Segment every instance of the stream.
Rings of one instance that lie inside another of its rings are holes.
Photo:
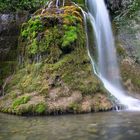
[[[95,140],[93,139],[100,140],[139,140],[140,136],[140,112],[104,112],[100,113],[87,114],[79,115],[73,115],[55,116],[33,117],[22,117],[4,114],[0,114],[0,140]]]

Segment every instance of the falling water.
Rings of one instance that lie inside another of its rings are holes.
[[[65,0],[63,0],[63,6],[65,6]]]
[[[48,4],[48,8],[51,8],[53,1],[50,1]]]
[[[119,70],[117,62],[116,52],[115,47],[113,35],[111,27],[111,25],[108,12],[104,2],[104,0],[87,0],[86,3],[88,7],[89,10],[88,15],[89,18],[95,35],[96,43],[98,54],[98,61],[96,69],[95,68],[95,64],[93,60],[92,53],[93,53],[90,48],[90,46],[88,47],[89,55],[91,59],[92,64],[94,68],[94,71],[101,80],[103,83],[105,88],[114,96],[118,99],[120,103],[125,105],[129,110],[140,110],[140,101],[127,95],[128,94],[124,91],[122,86],[121,86]]]
[[[56,0],[56,6],[58,9],[60,1],[58,0]]]
[[[61,6],[65,6],[65,0],[60,1],[62,0],[57,0],[53,1],[53,0],[49,2],[45,5],[48,5],[48,9],[49,7],[50,9],[53,4],[54,1],[54,3],[56,8],[59,8],[60,4]]]

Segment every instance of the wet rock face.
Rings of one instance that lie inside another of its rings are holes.
[[[16,50],[18,39],[20,29],[20,25],[28,19],[28,15],[30,15],[26,12],[24,13],[16,13],[4,14],[0,14],[0,60],[9,60],[14,59],[13,56],[9,55],[9,52],[10,54]],[[10,57],[12,58],[9,58]]]
[[[133,18],[129,19],[128,19],[125,21],[123,21],[124,25],[121,25],[119,30],[117,38],[119,39],[117,40],[120,40],[122,45],[125,49],[129,57],[131,57],[135,62],[140,64],[140,39],[139,41],[140,35],[140,23],[139,25],[140,21],[140,11],[137,11],[135,16]]]

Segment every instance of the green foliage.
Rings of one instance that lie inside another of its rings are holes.
[[[85,0],[71,0],[76,3],[83,8],[85,8]]]
[[[35,113],[40,114],[44,114],[46,110],[46,105],[44,103],[40,103],[36,105],[35,109]]]
[[[30,96],[24,96],[22,97],[21,97],[17,99],[14,100],[12,105],[13,107],[14,108],[15,108],[20,105],[22,104],[26,104],[30,99]]]
[[[31,44],[29,45],[27,49],[29,54],[35,55],[36,54],[39,52],[38,45],[38,43],[36,39],[33,39]]]
[[[80,26],[78,23],[77,26],[71,26],[66,24],[62,26],[64,28],[62,28],[63,30],[61,31],[58,26],[54,26],[53,28],[49,28],[45,29],[45,28],[43,25],[41,18],[38,17],[40,16],[36,16],[28,21],[28,23],[23,24],[22,30],[21,32],[21,36],[24,38],[25,42],[28,42],[27,47],[27,52],[29,56],[31,55],[35,55],[39,53],[43,53],[49,54],[47,53],[54,54],[50,52],[52,51],[50,50],[57,50],[55,51],[60,52],[59,54],[57,53],[58,57],[58,59],[61,53],[60,50],[61,48],[64,52],[74,49],[70,46],[77,40],[78,33],[80,33]],[[66,16],[66,18],[68,18],[69,23],[76,23],[76,17],[74,16]],[[45,31],[45,32],[42,37],[40,34],[42,32]],[[60,49],[57,48],[60,46]],[[64,37],[63,35],[64,32]],[[50,47],[51,45],[51,49]],[[41,39],[38,39],[39,38]],[[54,58],[54,55],[53,56]]]
[[[36,17],[32,18],[27,22],[29,23],[24,23],[22,27],[21,35],[24,39],[28,39],[26,41],[28,40],[29,43],[27,48],[29,56],[30,55],[34,55],[38,53],[39,51],[39,45],[37,39],[37,35],[44,30],[44,28],[43,24],[41,20],[37,15]]]
[[[136,13],[136,12],[140,10],[140,1],[138,0],[135,0],[131,1],[131,3],[127,6],[128,7],[117,11],[116,10],[116,15],[114,19],[115,22],[123,24],[121,23],[124,23],[126,24],[126,21],[125,23],[126,19],[130,19],[134,17]]]
[[[66,48],[64,47],[68,46],[75,41],[76,41],[77,37],[77,27],[73,26],[69,26],[65,25],[62,27],[64,27],[65,33],[62,39],[63,40],[62,45],[63,48]]]
[[[66,17],[65,15],[64,21],[65,19],[68,23],[66,24],[74,25],[72,24],[76,24],[78,18],[76,16],[68,15]]]
[[[43,56],[44,59],[47,56],[46,62],[53,63],[57,62],[60,57],[64,54],[68,53],[74,50],[74,45],[84,46],[83,45],[84,39],[82,21],[82,16],[80,12],[80,9],[74,6],[65,6],[67,7],[62,7],[62,8],[65,12],[59,15],[49,14],[47,12],[42,15],[41,16],[39,12],[37,16],[32,17],[27,23],[24,23],[21,32],[21,38],[20,40],[22,48],[20,48],[22,52],[24,51],[27,57],[25,58],[29,58],[33,61],[34,59],[38,54]],[[77,41],[78,36],[80,36],[80,41]],[[64,24],[60,26],[60,22]]]
[[[37,15],[35,18],[31,18],[28,22],[29,23],[25,23],[23,24],[21,33],[22,37],[27,38],[28,36],[29,39],[37,37],[36,36],[36,34],[42,31],[43,31],[44,27],[42,24],[42,23],[39,17]]]
[[[133,3],[129,5],[128,8],[130,12],[129,11],[130,15],[132,12],[132,14],[137,11],[140,10],[140,1],[138,0],[134,0],[131,2]],[[131,14],[130,17],[132,16]]]
[[[59,29],[60,28],[56,26],[52,28],[47,30],[44,36],[39,43],[40,47],[39,48],[40,52],[45,52],[49,50],[50,46],[54,46],[52,47],[59,46],[60,45],[60,41],[61,35]]]
[[[33,12],[34,11],[45,4],[48,0],[1,0],[0,3],[0,12],[14,11],[25,10]]]
[[[5,112],[13,113],[17,115],[23,115],[28,114],[41,115],[46,113],[46,108],[47,110],[46,105],[44,102],[41,102],[37,104],[30,104],[26,103],[28,104],[22,103],[14,107],[2,110],[4,111],[2,112],[6,111]],[[22,106],[19,106],[20,105]]]
[[[38,51],[42,52],[40,53],[47,52],[48,51],[50,43],[53,41],[52,33],[50,31],[50,33],[46,35],[40,40],[39,45],[39,50]]]

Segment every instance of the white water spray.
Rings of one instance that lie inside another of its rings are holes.
[[[127,95],[125,91],[123,89],[121,85],[120,78],[119,70],[117,62],[116,52],[115,47],[113,35],[111,27],[111,25],[108,12],[104,2],[104,0],[87,0],[87,4],[89,11],[88,15],[92,26],[93,27],[96,40],[96,44],[98,51],[98,63],[97,72],[94,66],[94,64],[92,56],[91,55],[92,53],[89,49],[88,51],[92,64],[94,68],[95,74],[100,78],[103,83],[105,88],[114,96],[120,101],[120,103],[125,105],[130,110],[136,110],[140,111],[140,100],[133,98]]]

